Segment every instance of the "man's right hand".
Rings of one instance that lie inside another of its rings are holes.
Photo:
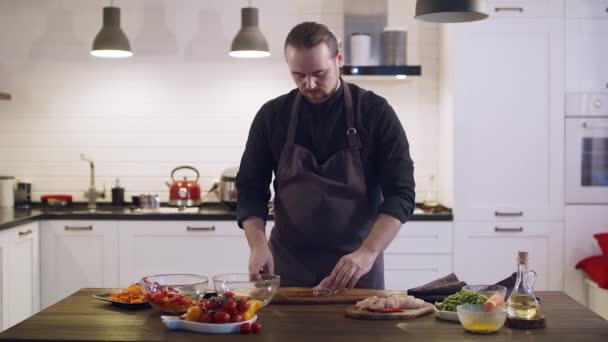
[[[248,242],[250,248],[249,269],[249,273],[255,274],[264,273],[274,274],[274,264],[273,257],[269,248],[268,245],[265,233],[265,223],[261,218],[255,217],[249,217],[243,221],[243,226]]]

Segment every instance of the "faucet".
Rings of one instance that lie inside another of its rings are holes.
[[[90,166],[90,184],[89,188],[85,193],[85,197],[88,198],[88,209],[96,209],[96,200],[99,196],[99,198],[105,198],[105,193],[106,191],[104,183],[103,190],[99,193],[96,188],[95,183],[94,163],[91,158],[87,157],[85,154],[81,153],[80,156],[81,160],[84,161],[89,162]]]

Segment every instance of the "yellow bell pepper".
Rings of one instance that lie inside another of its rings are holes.
[[[185,316],[185,320],[187,321],[198,322],[202,314],[202,309],[198,306],[193,306],[189,308]]]
[[[244,320],[249,320],[253,318],[258,310],[262,307],[263,302],[260,300],[254,299],[250,299],[249,301],[248,299],[249,306],[248,310],[243,313],[242,315]]]

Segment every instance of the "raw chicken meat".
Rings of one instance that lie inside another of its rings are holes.
[[[313,295],[333,295],[337,293],[337,291],[332,291],[329,287],[329,277],[327,277],[322,280],[320,284],[313,288]]]
[[[407,295],[391,295],[385,298],[379,298],[375,296],[369,297],[363,300],[356,303],[356,307],[363,310],[367,309],[375,311],[381,311],[385,309],[416,309],[421,308],[426,304],[423,300]]]

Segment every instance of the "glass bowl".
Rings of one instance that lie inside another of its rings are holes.
[[[141,279],[139,285],[143,295],[145,296],[149,304],[163,312],[175,314],[181,314],[187,311],[191,304],[203,298],[207,289],[208,283],[208,278],[204,276],[191,274],[167,274],[163,275],[148,276]]]
[[[463,287],[464,290],[477,293],[482,294],[489,298],[496,293],[500,293],[501,294],[503,298],[505,298],[507,293],[507,288],[503,286],[499,285],[467,285]]]
[[[280,286],[280,276],[276,275],[264,274],[233,273],[231,274],[223,274],[217,275],[212,278],[215,289],[219,295],[223,295],[224,293],[229,291],[234,293],[237,296],[245,296],[251,299],[257,299],[262,301],[262,307],[268,304]]]
[[[498,331],[504,324],[508,313],[504,307],[499,307],[490,312],[484,311],[484,304],[464,304],[457,307],[457,312],[459,320],[463,327],[467,330],[476,333],[492,333]]]

